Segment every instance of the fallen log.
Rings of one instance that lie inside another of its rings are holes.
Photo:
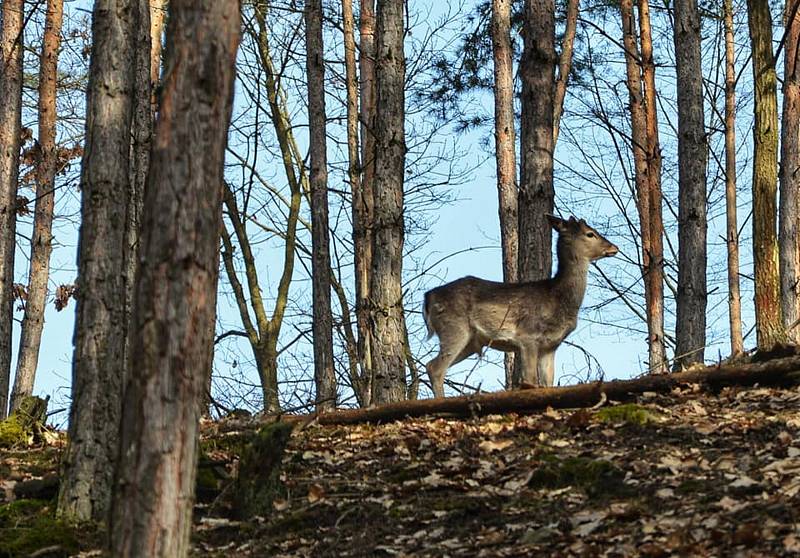
[[[697,384],[706,389],[719,389],[724,386],[781,385],[800,383],[800,355],[758,363],[734,364],[707,367],[677,373],[645,376],[636,379],[589,383],[570,386],[476,394],[463,396],[398,402],[369,408],[341,410],[318,415],[314,420],[320,424],[327,425],[351,424],[365,422],[385,422],[427,415],[444,415],[463,417],[514,412],[523,413],[551,408],[571,408],[590,407],[599,402],[604,394],[606,398],[621,401],[629,400],[645,392],[666,393],[677,387],[688,384]],[[283,417],[290,420],[312,420],[311,416],[301,417]]]

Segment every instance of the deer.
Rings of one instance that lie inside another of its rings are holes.
[[[445,373],[450,367],[474,354],[482,356],[484,349],[490,348],[506,352],[517,352],[521,361],[523,383],[549,387],[553,385],[555,350],[576,327],[578,313],[586,292],[589,264],[599,259],[616,255],[620,249],[583,220],[572,217],[566,220],[547,214],[548,223],[558,234],[557,248],[558,266],[555,276],[544,280],[514,283],[495,282],[471,276],[465,277],[427,291],[424,296],[423,316],[427,327],[428,337],[438,336],[440,348],[438,355],[425,365],[435,398],[443,398]]]

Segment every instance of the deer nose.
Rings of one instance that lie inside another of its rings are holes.
[[[612,244],[610,248],[609,248],[604,252],[604,256],[609,257],[616,255],[619,251],[619,250],[617,246]]]

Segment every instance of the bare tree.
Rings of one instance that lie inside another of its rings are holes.
[[[676,309],[676,329],[675,368],[703,362],[706,333],[706,313],[707,295],[706,278],[707,254],[706,242],[707,232],[706,209],[706,168],[708,152],[704,122],[703,95],[703,78],[701,52],[701,20],[696,0],[675,0],[674,39],[676,58],[678,117],[679,200],[678,219],[679,252]]]
[[[406,398],[402,295],[402,270],[405,229],[404,223],[405,127],[405,111],[404,4],[404,0],[379,0],[377,4],[376,99],[376,157],[375,168],[372,273],[370,287],[372,362],[374,374],[373,389],[373,402],[380,403],[396,401]]]
[[[518,202],[516,172],[516,153],[512,48],[510,32],[511,28],[511,0],[492,0],[492,40],[494,64],[494,92],[495,144],[500,233],[502,251],[503,281],[515,283],[518,279],[517,267],[518,261]],[[514,353],[507,353],[505,359],[506,387],[511,388],[513,384]]]
[[[312,237],[312,263],[313,335],[316,400],[316,410],[333,410],[336,405],[337,386],[333,365],[333,331],[331,305],[330,260],[327,179],[327,155],[325,97],[325,77],[322,23],[322,0],[307,0],[305,8],[306,38],[306,57],[310,146],[310,174]]]
[[[800,177],[797,173],[800,169],[800,77],[798,73],[798,42],[800,38],[800,17],[798,13],[799,0],[790,0],[786,2],[784,14],[785,28],[782,126],[781,124],[780,195],[779,246],[781,305],[783,321],[790,339],[797,343],[800,339],[800,329],[796,323],[800,317],[800,305],[798,284],[800,280],[800,235],[798,231],[798,219],[800,219]]]
[[[211,362],[213,338],[209,322],[213,322],[216,302],[224,156],[232,106],[236,56],[240,32],[239,2],[172,0],[168,25],[165,70],[145,201],[142,258],[136,296],[131,358],[131,377],[127,385],[119,447],[126,459],[119,462],[111,521],[111,555],[123,557],[142,556],[180,557],[188,555],[194,490],[200,405]]]
[[[14,260],[15,250],[16,213],[21,125],[24,0],[5,0],[2,5],[2,34],[0,38],[0,47],[2,51],[2,72],[0,76],[0,97],[2,101],[0,108],[0,388],[0,420],[7,416],[12,346]]]
[[[106,521],[110,504],[113,472],[118,450],[118,433],[126,368],[124,357],[128,325],[126,320],[127,224],[131,186],[131,134],[140,0],[95,0],[93,16],[91,57],[87,102],[86,135],[81,174],[82,199],[78,262],[78,293],[74,342],[72,397],[69,426],[69,443],[66,451],[58,504],[60,514],[83,520]]]
[[[725,109],[724,116],[725,134],[726,232],[729,326],[732,356],[743,353],[743,344],[739,274],[739,241],[737,217],[736,170],[735,121],[736,117],[735,96],[736,81],[732,0],[724,0],[725,64]]]
[[[52,228],[55,193],[55,178],[57,170],[56,133],[57,108],[56,104],[57,66],[63,16],[63,0],[48,0],[43,41],[40,57],[38,103],[39,152],[40,156],[36,171],[36,196],[30,262],[28,291],[21,331],[14,387],[11,398],[11,410],[16,409],[23,397],[32,395],[41,341],[48,287],[50,260],[52,249]]]
[[[785,330],[781,316],[779,265],[776,215],[777,211],[776,203],[778,174],[778,130],[777,81],[772,46],[772,23],[768,0],[748,0],[748,19],[752,51],[752,65],[754,84],[754,118],[753,139],[754,145],[753,168],[753,241],[757,345],[759,350],[767,351],[786,340]]]

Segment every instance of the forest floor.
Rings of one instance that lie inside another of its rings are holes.
[[[285,449],[263,514],[241,517],[232,511],[234,486],[226,480],[237,468],[243,441],[254,438],[254,428],[233,428],[222,423],[205,423],[193,544],[195,556],[664,556],[787,556],[800,554],[800,388],[727,388],[708,394],[695,385],[687,385],[669,394],[644,393],[635,404],[615,405],[610,401],[601,409],[548,411],[524,415],[496,415],[465,420],[430,417],[378,425],[330,426],[296,426]],[[8,500],[16,485],[55,472],[61,440],[47,447],[0,452],[0,478]],[[51,553],[37,556],[59,556],[81,551],[88,556],[101,538],[79,536],[72,545],[48,539]],[[0,541],[29,528],[34,516],[14,516],[0,506]],[[15,554],[1,543],[0,557]]]

